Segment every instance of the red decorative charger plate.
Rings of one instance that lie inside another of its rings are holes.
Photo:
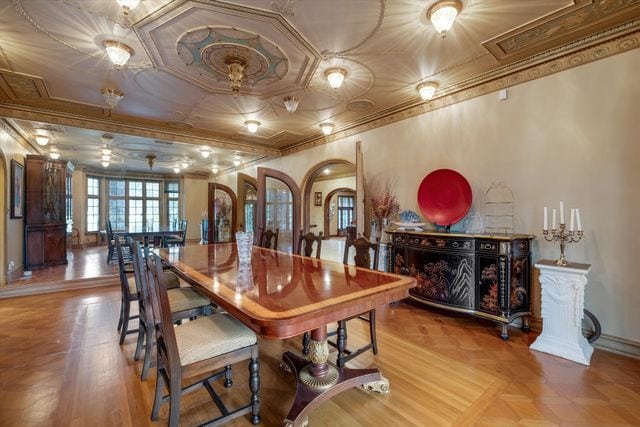
[[[472,204],[472,193],[471,188],[467,180],[459,172],[449,169],[439,169],[430,173],[424,178],[419,187],[417,196],[419,208],[426,219],[435,224],[443,226],[448,226],[456,223],[463,219]]]

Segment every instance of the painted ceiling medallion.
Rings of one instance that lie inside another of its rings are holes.
[[[265,86],[280,80],[287,74],[289,65],[288,60],[279,47],[256,34],[232,28],[216,27],[209,27],[188,32],[177,41],[177,54],[187,66],[208,74],[212,76],[219,82],[230,81],[232,92],[238,92],[242,83],[246,82],[250,87]]]

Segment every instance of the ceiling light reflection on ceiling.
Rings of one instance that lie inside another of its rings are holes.
[[[339,68],[332,68],[325,71],[325,75],[330,85],[334,89],[340,88],[343,83],[345,77],[347,73],[345,69]]]
[[[117,41],[111,40],[107,40],[103,42],[107,54],[111,62],[117,67],[121,67],[125,65],[133,54],[133,50],[128,46],[124,44]]]
[[[101,158],[102,161],[106,161],[108,162],[110,161],[110,157],[112,156],[109,155],[102,155]]]
[[[239,156],[235,156],[233,160],[234,167],[235,165],[236,167],[240,165],[242,161],[242,160]]]
[[[323,169],[325,170],[323,171],[325,175],[331,174],[329,173],[331,172],[329,168],[325,168],[327,169]]]
[[[101,150],[102,154],[106,156],[110,156],[112,154],[112,150],[108,147],[105,145]]]
[[[179,168],[181,167],[175,166],[173,168],[174,173],[176,173],[176,174],[180,172],[181,169]]]
[[[261,124],[259,121],[255,120],[248,120],[244,122],[249,132],[253,134],[254,133],[258,130],[258,128]]]
[[[50,149],[50,157],[55,160],[59,159],[60,157],[60,153],[55,146],[52,146]]]
[[[211,170],[214,175],[219,173],[219,168],[217,164],[213,164],[215,165],[212,165]]]
[[[322,123],[319,125],[324,135],[330,135],[332,132],[334,127],[335,126],[331,123],[324,122],[326,123]]]
[[[297,97],[293,96],[285,96],[283,100],[285,107],[289,113],[292,113],[296,111],[298,107],[299,103],[299,99]]]
[[[116,0],[118,4],[122,7],[125,13],[125,14],[130,11],[136,8],[141,0]]]
[[[106,168],[110,165],[109,161],[102,161],[101,164],[104,168]]]
[[[427,16],[435,28],[441,35],[443,38],[446,37],[447,33],[453,25],[455,19],[462,8],[462,3],[458,0],[441,0],[432,5],[427,12]]]
[[[35,134],[35,139],[38,145],[42,146],[46,146],[49,142],[49,137],[45,135],[37,134],[36,136]]]
[[[184,160],[180,162],[180,167],[183,169],[187,168],[188,166],[189,168],[190,162],[188,160]]]
[[[114,109],[118,104],[124,96],[124,94],[118,90],[113,88],[104,88],[101,92],[106,102],[110,109]]]
[[[203,148],[200,152],[203,158],[205,158],[205,159],[209,157],[212,151],[206,148],[204,150]]]
[[[432,81],[428,81],[420,84],[416,87],[422,99],[426,101],[431,99],[434,95],[438,87],[438,83]]]

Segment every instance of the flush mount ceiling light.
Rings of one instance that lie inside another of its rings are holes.
[[[101,150],[103,156],[110,156],[112,154],[112,150],[107,146],[105,145]]]
[[[299,99],[297,97],[293,96],[285,96],[283,100],[285,106],[288,112],[291,113],[295,112],[298,107],[299,103]]]
[[[181,170],[179,166],[174,166],[173,169],[174,173],[178,174],[180,171]]]
[[[327,79],[330,85],[333,89],[337,89],[341,87],[347,73],[345,69],[339,68],[333,68],[325,71],[324,75]]]
[[[213,164],[215,165],[212,165],[211,170],[214,175],[219,173],[219,168],[217,164]]]
[[[38,145],[42,146],[46,146],[49,142],[49,138],[47,135],[37,134],[34,137]]]
[[[110,164],[110,162],[108,161],[102,161],[101,164],[104,168],[107,168]]]
[[[111,62],[117,67],[121,67],[125,65],[133,54],[133,49],[126,45],[117,41],[111,40],[107,40],[103,42],[107,54]]]
[[[246,122],[245,120],[245,125],[250,133],[255,133],[258,129],[258,128],[261,124],[259,121],[255,120],[247,120]]]
[[[431,99],[434,95],[436,90],[438,87],[438,82],[428,81],[422,83],[418,85],[416,89],[417,89],[422,99],[426,101]]]
[[[109,155],[102,155],[101,158],[102,161],[106,161],[108,162],[110,161],[110,157],[112,156]]]
[[[118,4],[122,7],[123,10],[125,15],[127,14],[138,6],[140,0],[116,0]]]
[[[190,161],[188,160],[184,160],[180,162],[180,166],[183,170],[184,169],[190,166]]]
[[[101,137],[101,139],[102,143],[106,145],[112,143],[113,141],[113,136],[109,134],[103,134]]]
[[[325,175],[329,175],[331,171],[330,170],[329,168],[325,168],[327,169],[323,169],[325,170],[323,171]]]
[[[236,155],[235,157],[234,155],[233,163],[235,167],[239,166],[242,162],[242,158],[240,156]]]
[[[332,133],[334,126],[332,123],[324,122],[326,123],[322,123],[319,125],[324,135],[328,135]]]
[[[431,22],[437,31],[440,33],[443,38],[446,37],[447,33],[453,25],[455,19],[462,9],[462,3],[458,0],[442,0],[433,4],[427,11],[427,17]]]
[[[233,93],[239,93],[242,81],[244,77],[244,72],[247,67],[247,63],[244,59],[232,56],[228,56],[230,57],[225,58],[224,63],[227,67],[227,72],[229,79],[231,87]]]
[[[209,157],[211,153],[211,150],[207,148],[203,148],[205,149],[200,150],[200,152],[203,158],[205,158],[205,159]]]
[[[55,160],[56,160],[60,158],[60,153],[55,146],[51,146],[50,151],[50,157]]]
[[[110,109],[114,109],[118,104],[124,96],[124,94],[116,89],[112,88],[104,88],[101,92],[106,102]]]

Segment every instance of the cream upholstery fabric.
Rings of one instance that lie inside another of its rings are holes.
[[[220,355],[252,345],[257,342],[257,337],[252,331],[230,315],[223,313],[218,313],[188,322],[174,328],[181,362],[183,366]]]
[[[171,289],[178,288],[181,286],[181,282],[177,275],[169,271],[165,271],[165,275],[167,279],[167,289]]]
[[[135,282],[135,278],[132,274],[131,276],[127,278],[128,283],[129,291],[131,294],[136,294],[137,292],[136,284]]]
[[[211,304],[210,300],[200,294],[192,289],[188,288],[176,288],[167,291],[167,293],[172,314],[181,311],[209,305]]]

